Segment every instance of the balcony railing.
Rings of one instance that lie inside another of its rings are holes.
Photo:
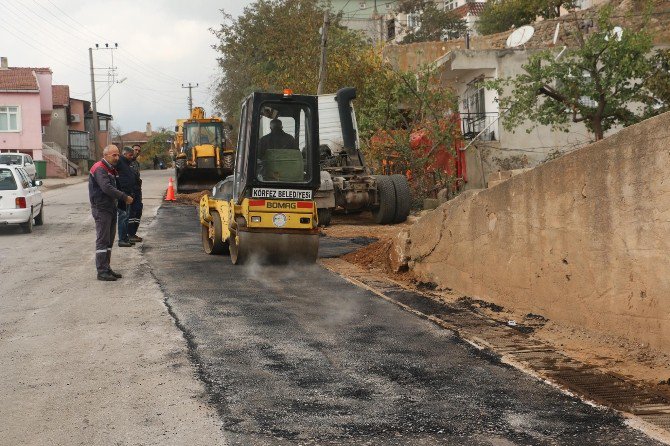
[[[462,131],[464,138],[470,140],[474,138],[481,133],[479,139],[483,141],[497,141],[499,136],[498,133],[498,113],[461,113]]]

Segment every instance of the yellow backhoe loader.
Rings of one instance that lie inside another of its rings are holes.
[[[234,150],[227,145],[224,129],[225,122],[217,117],[206,118],[204,109],[200,107],[194,107],[189,119],[179,119],[175,128],[174,148],[176,153],[175,166],[176,189],[178,193],[184,193],[195,192],[212,188],[215,184],[232,173],[232,169],[234,158]]]
[[[235,164],[233,174],[215,186],[210,197],[204,196],[200,201],[199,216],[202,227],[203,250],[208,254],[229,254],[233,264],[241,264],[253,260],[276,263],[299,262],[313,263],[317,260],[319,241],[317,210],[313,194],[320,186],[318,123],[318,102],[315,96],[293,95],[288,89],[282,94],[254,92],[243,101]]]

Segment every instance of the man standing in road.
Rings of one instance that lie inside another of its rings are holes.
[[[117,186],[117,179],[118,173],[115,167],[120,157],[118,148],[114,145],[109,145],[103,149],[103,159],[95,163],[92,167],[89,174],[89,196],[92,214],[96,225],[96,253],[95,257],[98,280],[107,281],[114,281],[123,276],[110,269],[111,253],[116,231],[116,225],[118,201],[121,200],[128,205],[133,204],[133,198],[119,190]]]
[[[118,188],[127,195],[135,197],[137,179],[135,171],[131,166],[134,156],[134,151],[132,147],[127,146],[123,148],[121,156],[116,167],[118,172]],[[128,229],[131,207],[122,201],[119,201],[118,208],[118,247],[130,247],[135,244],[129,240],[129,234]]]
[[[140,167],[138,159],[141,152],[141,146],[137,144],[133,145],[134,156],[133,161],[131,161],[130,166],[133,170],[135,172],[136,178],[135,188],[133,192],[134,201],[130,208],[130,214],[128,222],[128,233],[130,242],[141,242],[143,239],[136,234],[140,223],[143,208],[142,195],[142,180],[140,176]]]

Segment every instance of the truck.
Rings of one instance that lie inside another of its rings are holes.
[[[188,119],[179,119],[175,128],[175,137],[173,143],[173,149],[176,155],[175,166],[176,192],[181,193],[199,192],[206,189],[210,189],[218,182],[232,173],[234,158],[234,149],[228,146],[225,129],[226,124],[220,117],[205,117],[205,110],[200,107],[194,107]]]
[[[320,187],[315,194],[320,225],[327,226],[330,222],[333,212],[356,213],[370,210],[377,224],[389,224],[405,222],[410,212],[411,206],[410,188],[406,177],[402,174],[384,175],[373,175],[367,165],[360,149],[356,118],[352,102],[356,97],[356,89],[351,87],[341,88],[336,94],[318,95],[319,118]]]

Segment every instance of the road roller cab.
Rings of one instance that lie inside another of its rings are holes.
[[[247,97],[242,105],[234,174],[215,186],[211,197],[203,197],[200,204],[200,219],[203,226],[203,246],[206,252],[213,254],[229,252],[233,263],[241,263],[254,258],[276,262],[296,261],[315,262],[318,252],[317,212],[312,196],[320,184],[317,97],[294,95],[285,90],[284,94],[254,93]]]

